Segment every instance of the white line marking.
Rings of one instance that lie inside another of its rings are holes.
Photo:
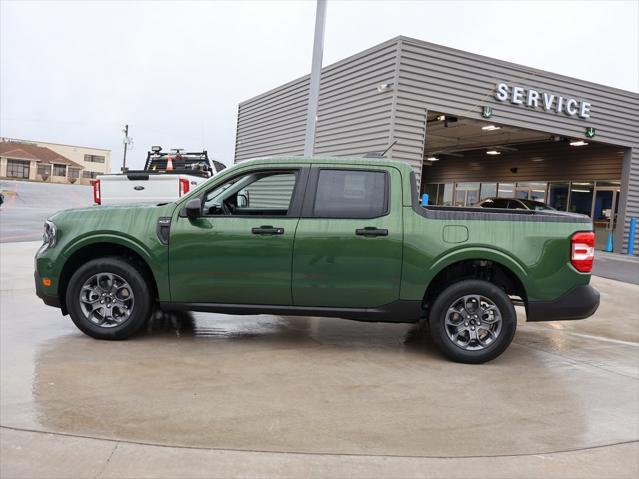
[[[592,339],[607,342],[626,345],[630,346],[639,347],[639,342],[635,342],[619,340],[597,336],[579,333],[574,332],[570,331],[563,331],[569,334],[580,337]]]

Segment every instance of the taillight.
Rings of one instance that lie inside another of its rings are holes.
[[[94,203],[97,204],[101,204],[101,198],[100,181],[99,179],[95,179],[93,183],[93,195]]]
[[[576,232],[571,238],[571,263],[579,272],[588,273],[592,270],[595,252],[594,246],[595,244],[595,236],[594,232]]]
[[[179,179],[179,195],[180,197],[189,192],[190,185],[189,184],[189,180],[187,179]]]

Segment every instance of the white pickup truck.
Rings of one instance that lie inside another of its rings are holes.
[[[100,175],[93,183],[94,204],[103,205],[153,203],[169,203],[184,195],[197,185],[218,173],[225,168],[224,164],[215,160],[209,160],[207,151],[199,152],[183,152],[177,149],[170,152],[162,152],[160,147],[154,147],[148,152],[144,170],[129,170],[119,174]]]

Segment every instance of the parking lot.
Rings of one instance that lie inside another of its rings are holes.
[[[639,286],[594,276],[593,282],[603,296],[598,314],[584,321],[526,324],[521,310],[515,343],[497,360],[479,367],[452,363],[442,358],[417,325],[364,323],[334,319],[204,314],[174,318],[157,318],[144,334],[123,342],[100,342],[82,335],[68,318],[38,301],[33,288],[32,259],[39,242],[6,242],[1,245],[1,373],[2,476],[19,477],[151,477],[247,475],[385,477],[455,476],[500,477],[551,475],[555,477],[636,477],[639,472],[639,322]]]
[[[63,184],[35,183],[26,181],[0,180],[0,192],[5,196],[4,203],[0,208],[0,242],[29,241],[39,240],[42,235],[42,226],[47,217],[62,209],[92,206],[92,190],[91,186]]]

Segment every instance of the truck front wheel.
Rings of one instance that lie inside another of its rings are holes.
[[[119,257],[104,257],[89,261],[79,268],[71,277],[66,292],[66,304],[71,317],[76,326],[87,335],[99,339],[124,339],[136,333],[145,323],[151,312],[152,298],[148,284],[143,274],[132,264]]]
[[[429,317],[430,333],[434,342],[446,357],[457,362],[476,364],[492,360],[504,352],[511,342],[515,334],[517,322],[515,309],[510,299],[499,287],[487,281],[470,279],[458,282],[449,286],[438,295],[430,309]]]

